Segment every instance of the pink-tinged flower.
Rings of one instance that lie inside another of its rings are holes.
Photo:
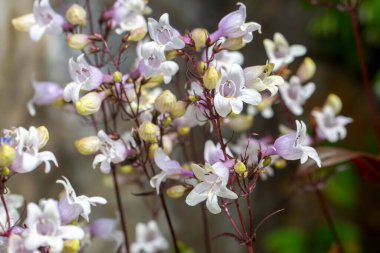
[[[74,220],[77,220],[80,215],[88,222],[90,218],[88,217],[91,212],[91,206],[96,206],[96,204],[106,204],[107,200],[102,197],[94,196],[96,197],[88,197],[84,195],[78,196],[76,195],[75,191],[67,178],[63,176],[63,180],[57,180],[56,182],[63,185],[65,189],[65,195],[60,201],[58,205],[62,225],[63,224],[67,224]]]
[[[204,158],[205,162],[211,165],[216,164],[214,163],[220,162],[225,160],[224,154],[221,148],[221,145],[218,143],[215,145],[211,140],[207,140],[205,144],[204,153]],[[226,152],[227,154],[232,156],[232,154],[228,147],[226,147]]]
[[[22,127],[18,127],[13,131],[9,131],[9,133],[13,133],[14,137],[14,141],[16,153],[16,157],[13,163],[10,167],[11,170],[18,173],[26,173],[32,171],[40,165],[40,164],[45,163],[45,173],[48,173],[51,169],[50,161],[54,163],[55,166],[59,166],[54,155],[52,152],[48,151],[39,152],[39,148],[41,144],[44,140],[40,140],[40,137],[37,128],[31,126],[28,131]]]
[[[49,105],[53,103],[55,101],[63,96],[63,90],[61,86],[59,84],[50,82],[38,82],[33,80],[32,83],[35,92],[33,98],[27,102],[27,108],[31,116],[35,116],[36,112],[34,105]]]
[[[210,36],[212,41],[216,41],[219,37],[238,38],[242,38],[243,42],[248,43],[252,41],[253,37],[253,32],[257,31],[261,34],[261,25],[255,22],[250,22],[246,23],[246,6],[242,3],[236,3],[239,5],[239,9],[235,11],[228,14],[222,18],[218,25],[218,30]]]
[[[156,21],[156,20],[152,18],[148,18],[148,28],[150,36],[154,41],[161,45],[165,46],[165,50],[170,50],[181,49],[185,47],[185,43],[184,42],[181,38],[181,34],[169,24],[169,15],[166,13],[160,17],[159,21]]]
[[[158,227],[156,222],[153,220],[147,223],[146,225],[142,223],[138,223],[136,226],[136,242],[132,243],[130,249],[131,253],[141,253],[139,252],[150,253],[163,252],[169,250],[169,245],[166,239],[162,235]]]
[[[50,5],[49,0],[35,0],[33,7],[33,12],[36,23],[30,27],[29,32],[30,36],[33,41],[39,41],[45,32],[46,33],[56,35],[62,33],[63,29],[62,28],[64,21],[63,17],[55,12]]]
[[[277,94],[278,90],[278,86],[280,86],[284,84],[284,80],[281,76],[275,75],[271,75],[271,73],[273,66],[272,64],[267,64],[269,65],[255,66],[249,67],[244,69],[244,74],[246,82],[246,86],[249,88],[255,89],[260,92],[267,90],[271,93],[271,97]]]
[[[274,64],[274,71],[278,70],[283,66],[288,64],[294,61],[295,57],[303,56],[306,52],[306,48],[302,45],[289,45],[289,44],[283,35],[279,33],[275,33],[273,41],[269,39],[266,39],[263,41],[266,52],[270,62]]]
[[[0,252],[15,253],[40,253],[40,251],[36,249],[37,250],[30,250],[26,249],[25,245],[25,241],[24,238],[19,235],[15,234],[12,233],[9,238],[7,244],[8,244],[7,248],[3,251]],[[2,249],[1,246],[0,249]]]
[[[162,182],[165,182],[168,178],[173,177],[177,177],[181,176],[192,175],[192,173],[182,168],[178,162],[174,160],[171,160],[161,148],[160,148],[155,151],[154,158],[154,160],[157,166],[161,169],[160,173],[151,178],[150,183],[152,187],[156,188],[157,194],[159,194],[160,190],[160,186]]]
[[[246,88],[245,85],[244,72],[240,65],[234,63],[227,73],[222,68],[222,76],[216,88],[216,94],[214,100],[214,104],[216,111],[220,116],[225,117],[232,111],[233,113],[238,114],[243,110],[243,102],[248,103],[246,104],[256,105],[261,102],[261,95],[255,90]]]
[[[69,69],[70,75],[73,81],[67,85],[64,89],[63,98],[68,102],[73,101],[75,102],[79,100],[80,90],[90,91],[99,87],[103,81],[103,75],[101,71],[97,68],[92,66],[87,63],[84,57],[84,53],[80,55],[75,62],[72,57],[69,61]]]
[[[296,121],[297,128],[297,132],[289,133],[282,136],[277,139],[274,144],[274,148],[275,152],[283,158],[287,160],[296,160],[300,159],[301,164],[305,163],[309,157],[315,161],[320,168],[321,166],[321,161],[316,151],[313,147],[307,146],[306,141],[307,141],[306,126],[303,121]]]
[[[320,139],[326,139],[331,142],[336,142],[345,138],[347,133],[345,126],[348,124],[353,122],[352,118],[341,116],[336,115],[332,107],[330,106],[324,106],[322,111],[315,111],[317,110],[312,111],[312,114],[316,120],[317,124],[317,134]]]
[[[188,195],[186,199],[186,203],[191,206],[194,206],[198,204],[203,201],[206,201],[206,206],[211,213],[216,214],[221,212],[217,197],[232,199],[236,199],[238,198],[237,194],[227,188],[227,186],[229,175],[229,170],[222,162],[218,162],[212,165],[206,164],[204,168],[202,168],[198,165],[192,163],[191,167],[196,178],[200,181]]]
[[[308,98],[312,95],[315,90],[315,84],[311,82],[303,86],[297,76],[292,76],[289,82],[285,82],[284,84],[279,87],[281,97],[290,111],[297,116],[302,115],[303,111],[303,106],[306,102]]]
[[[40,201],[40,207],[34,203],[29,203],[27,207],[27,217],[25,222],[27,227],[22,234],[25,239],[24,244],[26,249],[31,250],[36,250],[40,247],[45,247],[49,246],[49,252],[54,253],[58,253],[62,251],[64,244],[64,240],[69,240],[82,239],[84,236],[84,232],[79,226],[68,225],[62,226],[61,224],[57,201],[51,199]]]
[[[98,133],[99,141],[100,139],[101,144],[100,148],[101,154],[96,155],[93,162],[93,169],[100,163],[100,170],[104,173],[109,173],[111,168],[111,163],[117,164],[123,161],[127,158],[128,151],[124,142],[120,139],[116,140],[112,140],[102,129]]]
[[[95,236],[103,240],[108,241],[115,241],[116,243],[115,247],[115,251],[120,248],[120,247],[123,243],[123,235],[121,231],[116,229],[118,222],[116,219],[105,218],[101,218],[94,221],[94,222],[89,225],[89,231],[91,235],[91,236]]]
[[[19,221],[20,217],[19,213],[17,209],[21,208],[23,206],[24,200],[23,196],[22,195],[12,194],[6,193],[8,194],[4,194],[4,199],[6,204],[7,210],[7,212],[2,202],[0,202],[0,234],[6,233],[7,231],[12,229],[16,224]],[[8,215],[9,217],[10,224],[8,224]]]

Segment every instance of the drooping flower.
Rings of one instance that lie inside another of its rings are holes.
[[[154,41],[161,45],[165,46],[165,51],[170,50],[181,49],[185,47],[185,43],[184,42],[181,38],[181,34],[169,24],[169,15],[166,13],[160,17],[159,21],[156,21],[156,20],[152,18],[148,18],[148,28],[150,36]]]
[[[243,102],[253,105],[257,104],[261,102],[261,96],[256,90],[245,88],[245,81],[243,69],[237,64],[233,64],[228,72],[222,70],[222,76],[216,88],[216,94],[214,100],[214,104],[216,111],[220,116],[225,117],[232,111],[233,113],[238,114],[243,110]]]
[[[57,201],[51,199],[41,201],[39,206],[34,203],[29,203],[27,207],[27,217],[25,222],[27,227],[22,234],[25,239],[24,243],[27,250],[36,250],[40,247],[44,247],[49,246],[49,252],[54,253],[58,253],[62,251],[64,244],[64,240],[82,239],[84,236],[84,232],[80,227],[72,225],[66,225],[62,226],[61,224]]]
[[[345,126],[348,124],[354,122],[351,118],[343,116],[336,115],[332,107],[327,105],[328,106],[324,106],[322,111],[315,111],[317,110],[312,111],[312,114],[316,120],[317,126],[317,134],[320,139],[326,139],[331,142],[336,142],[345,138],[347,133]]]
[[[274,66],[273,64],[268,64],[266,65],[249,67],[244,69],[244,74],[246,82],[246,87],[255,89],[260,92],[267,90],[271,93],[271,97],[278,93],[278,86],[284,85],[284,80],[281,76],[275,75],[271,75],[272,70]]]
[[[128,154],[128,151],[125,145],[121,139],[116,140],[112,140],[102,129],[98,133],[98,137],[101,143],[100,149],[101,153],[95,156],[93,163],[93,169],[100,163],[100,170],[104,173],[109,173],[111,168],[111,162],[116,164],[121,162],[125,160]]]
[[[94,196],[96,197],[88,197],[84,195],[77,196],[75,191],[67,178],[63,176],[63,180],[58,180],[55,182],[62,184],[65,189],[65,195],[60,201],[58,205],[61,221],[62,224],[67,224],[81,216],[88,222],[90,218],[88,217],[91,212],[91,206],[96,206],[96,204],[106,204],[107,200],[102,197]]]
[[[183,175],[191,175],[191,172],[186,170],[182,168],[178,162],[174,160],[171,160],[161,148],[160,148],[155,151],[154,158],[154,160],[157,166],[161,169],[160,173],[151,178],[150,183],[152,187],[156,188],[157,194],[159,194],[160,190],[160,186],[162,182],[165,182],[168,178],[173,177],[177,177]]]
[[[132,243],[130,249],[131,253],[141,253],[139,252],[150,253],[163,252],[169,249],[169,245],[166,239],[162,235],[155,221],[151,219],[146,225],[142,223],[138,223],[136,226],[136,242]]]
[[[269,39],[266,39],[263,41],[266,52],[270,62],[274,64],[274,71],[278,70],[283,66],[288,64],[294,61],[295,57],[300,57],[306,53],[306,48],[302,45],[289,45],[289,44],[283,35],[279,33],[275,33],[273,41]]]
[[[63,94],[63,90],[61,86],[59,84],[50,82],[38,82],[33,80],[32,83],[34,90],[34,95],[32,99],[28,101],[27,106],[27,108],[31,116],[35,116],[36,112],[34,105],[49,105],[51,104],[58,99],[62,98]]]
[[[279,137],[274,143],[274,148],[275,152],[283,158],[287,160],[296,160],[300,159],[301,164],[305,163],[309,157],[315,161],[320,168],[321,166],[321,161],[316,150],[312,147],[306,146],[305,142],[307,137],[306,130],[306,126],[304,122],[296,120],[297,130],[296,132],[289,133]]]
[[[35,22],[30,28],[29,31],[30,36],[33,41],[39,41],[45,32],[46,33],[56,35],[62,33],[62,26],[64,22],[63,17],[55,12],[50,5],[49,0],[34,0],[33,11]]]
[[[284,84],[279,87],[281,97],[290,111],[294,114],[298,116],[303,113],[303,106],[307,100],[313,93],[315,89],[315,84],[311,82],[307,83],[306,85],[302,86],[300,80],[297,76],[292,76],[289,82],[285,82]]]
[[[218,25],[218,30],[210,36],[212,41],[216,41],[219,37],[238,38],[242,38],[243,42],[248,43],[252,41],[253,37],[253,32],[258,31],[261,33],[261,25],[254,22],[250,22],[246,23],[246,6],[240,2],[236,4],[239,5],[239,9],[235,11],[228,14],[222,18]]]
[[[72,57],[69,61],[69,69],[70,75],[73,81],[67,85],[64,89],[64,93],[63,95],[66,102],[74,101],[75,102],[79,100],[80,89],[90,91],[99,87],[103,80],[103,75],[101,71],[97,68],[92,66],[87,63],[84,57],[84,53],[80,55],[75,62]]]
[[[221,212],[217,197],[232,199],[236,199],[238,198],[237,194],[227,188],[227,186],[229,175],[229,170],[222,162],[218,162],[212,165],[206,164],[204,168],[202,168],[198,165],[192,163],[191,167],[196,178],[200,181],[188,195],[186,199],[186,203],[191,206],[195,206],[201,202],[206,200],[206,206],[211,213],[216,214]]]

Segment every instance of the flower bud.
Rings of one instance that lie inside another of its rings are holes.
[[[80,241],[78,240],[65,240],[64,243],[64,247],[61,253],[78,253],[80,249]]]
[[[12,24],[15,29],[16,30],[20,32],[28,32],[32,25],[33,25],[37,22],[36,21],[33,13],[31,13],[12,19]]]
[[[164,152],[169,155],[172,151],[173,147],[173,143],[172,138],[171,139],[168,135],[164,135],[162,138],[162,143]]]
[[[306,57],[301,65],[298,69],[297,71],[297,75],[302,83],[307,81],[311,79],[314,75],[316,71],[316,65],[314,61],[311,58],[307,57]]]
[[[10,174],[11,170],[7,167],[3,167],[1,170],[1,175],[4,176],[8,176]]]
[[[207,67],[207,64],[203,61],[201,61],[198,65],[198,69],[199,73],[204,74]]]
[[[74,25],[85,26],[87,21],[86,17],[87,15],[86,10],[81,6],[77,4],[73,4],[67,11],[66,14],[66,18],[70,24]]]
[[[113,73],[113,80],[117,83],[121,83],[122,81],[123,76],[121,72],[117,71]]]
[[[174,107],[171,111],[172,112],[170,112],[173,117],[176,118],[183,116],[185,114],[187,106],[187,103],[183,101],[177,101]]]
[[[268,156],[264,158],[263,167],[267,167],[271,165],[272,161],[272,158],[269,156]]]
[[[190,102],[196,102],[200,100],[201,98],[199,96],[195,95],[190,95],[188,98]]]
[[[75,141],[75,146],[79,153],[83,155],[91,155],[95,154],[99,151],[100,147],[100,141],[98,137],[96,136],[88,136]]]
[[[137,42],[143,39],[147,33],[147,29],[144,27],[140,27],[142,28],[133,29],[128,37],[127,41],[130,42]]]
[[[254,119],[255,118],[251,115],[247,115],[241,114],[242,115],[238,115],[235,117],[226,119],[225,121],[226,125],[234,131],[237,132],[243,132],[248,130],[252,126]]]
[[[234,166],[234,169],[236,173],[240,176],[246,176],[247,172],[247,170],[246,166],[243,162],[239,161],[237,161]]]
[[[215,89],[216,86],[220,78],[220,77],[219,73],[215,67],[212,66],[208,68],[203,76],[203,86],[209,90]]]
[[[41,149],[45,147],[49,139],[49,133],[48,129],[44,126],[39,126],[37,129],[39,137],[39,149]]]
[[[157,143],[154,143],[150,145],[149,148],[149,159],[153,160],[154,158],[154,156],[156,151],[159,147]]]
[[[171,117],[167,117],[162,121],[162,125],[165,127],[167,127],[171,125],[172,123],[172,118]]]
[[[205,29],[201,28],[196,28],[192,30],[191,35],[191,36],[195,43],[195,47],[197,51],[200,49],[205,47],[206,45],[206,41],[208,33],[209,32]]]
[[[156,75],[158,76],[154,76],[150,78],[148,82],[144,84],[144,87],[147,88],[153,88],[161,84],[164,80],[163,75]]]
[[[75,105],[77,112],[81,115],[85,116],[93,114],[97,112],[100,108],[103,98],[101,94],[96,92],[92,92],[88,93],[84,96],[80,98],[80,100],[75,103]]]
[[[171,111],[175,106],[177,101],[176,97],[171,91],[167,90],[165,90],[156,98],[155,102],[155,106],[156,110],[162,113],[166,113]]]
[[[178,133],[181,135],[185,135],[189,134],[189,133],[191,129],[188,127],[179,127],[178,129]]]
[[[134,169],[132,165],[123,165],[125,166],[121,166],[119,170],[120,170],[121,173],[125,174],[129,174],[133,173]]]
[[[180,185],[176,185],[167,189],[166,192],[168,196],[169,197],[173,199],[177,199],[183,196],[186,190],[186,188],[184,186]]]
[[[239,50],[245,46],[247,44],[243,41],[242,37],[238,38],[229,38],[223,43],[222,47],[228,50],[233,51]]]
[[[286,167],[286,160],[282,159],[277,159],[279,160],[275,161],[274,166],[276,169],[282,169]]]
[[[3,144],[0,148],[0,166],[5,167],[6,167],[10,166],[13,162],[15,158],[16,154],[14,148],[6,144]]]
[[[329,94],[325,102],[325,106],[330,106],[333,110],[336,115],[340,113],[342,109],[342,102],[340,98],[335,94],[331,94],[333,93]]]
[[[72,48],[70,49],[80,50],[84,49],[91,41],[90,41],[88,36],[85,34],[72,34],[67,37],[67,41],[68,47]]]
[[[141,139],[145,141],[150,143],[154,143],[157,141],[157,137],[159,133],[159,129],[158,126],[149,121],[144,121],[140,126],[138,132]]]

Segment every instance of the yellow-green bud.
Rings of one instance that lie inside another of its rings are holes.
[[[162,113],[167,113],[174,109],[175,106],[177,101],[176,96],[169,90],[165,90],[156,98],[155,102],[155,106],[156,110]]]
[[[183,116],[185,114],[187,106],[187,103],[183,101],[177,101],[175,107],[170,111],[172,112],[170,112],[173,117],[177,118]]]
[[[335,114],[339,114],[341,112],[342,108],[342,102],[340,98],[335,94],[331,94],[333,93],[329,94],[325,102],[325,106],[330,106],[333,110]]]
[[[199,96],[195,95],[191,95],[187,98],[191,101],[189,102],[196,102],[200,100],[201,98]]]
[[[100,108],[103,99],[101,95],[99,93],[95,92],[90,92],[80,98],[80,100],[75,103],[75,106],[78,113],[85,116],[93,114],[97,112]]]
[[[7,167],[3,167],[1,171],[1,175],[4,176],[8,176],[10,173],[11,172],[9,168]]]
[[[13,162],[15,158],[16,154],[14,148],[6,144],[4,144],[0,146],[0,166],[5,167],[6,167],[10,166]]]
[[[166,192],[168,196],[169,197],[173,199],[177,199],[183,196],[186,190],[186,188],[184,186],[180,185],[176,185],[167,189]]]
[[[143,87],[146,88],[153,88],[161,84],[164,80],[163,75],[156,75],[158,76],[153,76],[152,79],[151,77],[147,83],[145,83]]]
[[[126,174],[131,174],[134,170],[133,166],[131,165],[123,165],[125,166],[121,166],[119,170],[120,170],[121,173]]]
[[[149,159],[153,160],[154,158],[154,156],[156,151],[159,147],[157,143],[154,143],[150,145],[149,148]]]
[[[241,161],[237,161],[234,166],[234,169],[236,173],[240,176],[245,176],[245,175],[247,171],[246,165],[242,162]]]
[[[166,127],[170,126],[172,123],[172,118],[170,117],[166,117],[162,122],[163,126]]]
[[[248,130],[252,126],[254,119],[255,118],[251,115],[246,115],[242,114],[240,115],[235,116],[237,117],[230,118],[230,117],[226,120],[225,121],[226,125],[234,131],[237,132],[243,132]]]
[[[196,28],[191,31],[191,36],[195,43],[195,47],[197,51],[206,46],[206,41],[208,33],[209,32],[205,29],[201,28]]]
[[[77,4],[73,4],[67,11],[66,14],[66,18],[70,24],[74,25],[85,26],[87,21],[87,14],[85,9],[81,6]]]
[[[306,57],[297,71],[297,75],[299,78],[301,82],[305,82],[311,79],[314,75],[316,71],[316,65],[314,61],[309,57]]]
[[[49,139],[49,133],[48,129],[44,126],[39,126],[37,129],[39,137],[39,149],[41,149],[45,147]]]
[[[189,133],[191,129],[188,127],[179,127],[178,129],[178,133],[181,135],[185,135],[189,134]]]
[[[84,49],[91,41],[90,41],[88,36],[85,34],[72,34],[67,37],[67,41],[68,47],[72,48],[70,49],[80,50]]]
[[[166,60],[170,60],[175,59],[178,55],[178,54],[177,50],[170,50],[172,51],[167,51],[165,52],[165,56]]]
[[[157,137],[159,133],[159,129],[158,126],[149,121],[144,121],[140,126],[138,132],[141,139],[147,142],[152,143],[156,142],[157,141]]]
[[[113,80],[117,83],[118,83],[122,82],[123,74],[121,72],[117,71],[113,73]]]
[[[204,74],[205,71],[207,67],[207,64],[203,61],[201,61],[198,65],[198,69],[199,73]]]
[[[238,38],[229,38],[223,43],[222,47],[228,50],[232,51],[239,50],[245,46],[247,44],[243,41],[242,37]]]
[[[132,31],[131,32],[128,38],[128,41],[131,42],[137,42],[143,39],[147,33],[147,29],[145,28],[140,28],[136,29]]]
[[[64,243],[64,247],[61,253],[78,253],[80,249],[80,241],[78,240],[65,240]]]
[[[99,151],[100,147],[100,141],[98,137],[96,136],[88,136],[75,141],[75,146],[79,153],[83,155],[91,155],[95,154]]]
[[[264,167],[270,166],[272,162],[272,158],[270,156],[266,156],[268,157],[265,157],[263,164]]]
[[[12,19],[12,24],[15,29],[16,30],[20,32],[28,32],[31,27],[31,26],[35,24],[35,20],[34,15],[35,14],[31,13]]]
[[[203,76],[203,86],[209,90],[215,89],[216,86],[220,78],[220,75],[216,68],[213,66],[212,66],[208,68]]]
[[[275,161],[274,166],[276,169],[282,169],[286,167],[286,160],[282,159],[277,159],[279,160]]]

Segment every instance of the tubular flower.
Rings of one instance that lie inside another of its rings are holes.
[[[278,90],[278,86],[280,86],[284,84],[284,80],[281,76],[275,75],[271,75],[271,71],[272,71],[274,65],[272,64],[266,64],[268,65],[259,66],[255,66],[249,67],[244,69],[244,74],[246,82],[247,87],[255,89],[260,92],[267,90],[271,93],[271,97],[277,94]]]
[[[261,95],[255,90],[246,88],[245,85],[244,73],[242,68],[238,64],[234,64],[228,72],[222,71],[222,76],[216,88],[216,94],[214,100],[214,104],[216,111],[220,116],[225,117],[232,111],[233,113],[238,114],[243,110],[243,102],[253,105],[256,105],[261,102]]]
[[[136,226],[136,241],[131,244],[131,253],[137,253],[141,252],[150,253],[163,252],[169,249],[169,245],[166,239],[162,235],[158,227],[156,222],[153,220],[147,223],[146,225],[142,223],[138,223]]]
[[[198,165],[194,164],[191,165],[193,172],[197,179],[201,182],[195,186],[195,187],[188,195],[186,199],[186,203],[191,206],[195,206],[201,202],[206,200],[206,206],[211,213],[216,214],[221,212],[221,209],[218,203],[217,197],[232,199],[236,199],[238,198],[237,194],[227,188],[227,184],[229,176],[229,170],[222,162],[218,162],[213,165],[206,164],[204,168],[202,168]]]

